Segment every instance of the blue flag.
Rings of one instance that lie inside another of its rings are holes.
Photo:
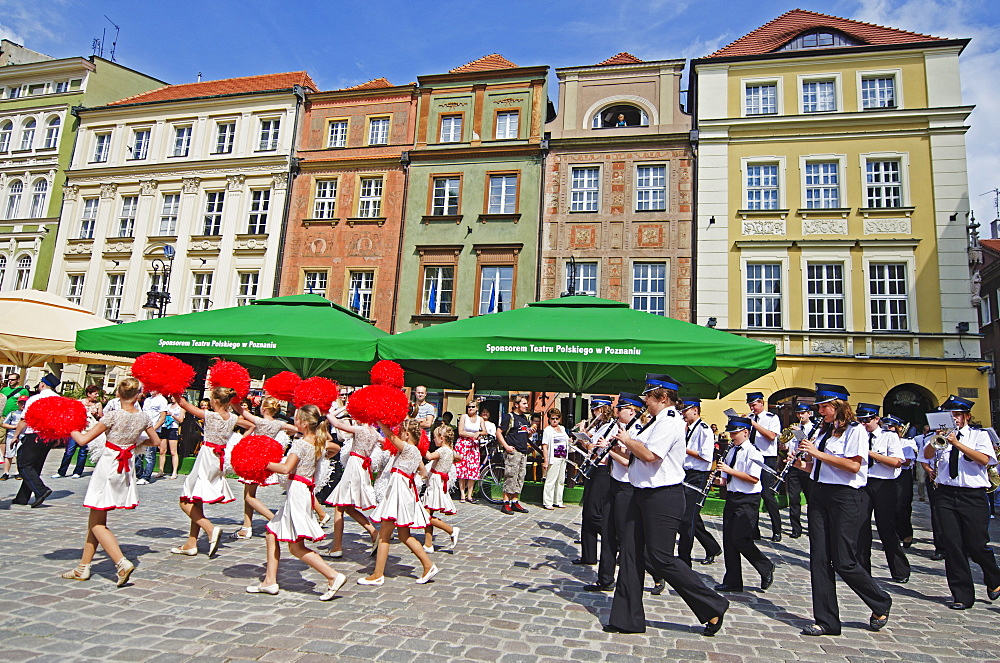
[[[491,287],[491,291],[488,309],[486,313],[494,313],[496,308],[496,285],[494,282]]]
[[[437,306],[436,285],[436,281],[432,281],[430,287],[428,302],[428,313],[436,313]]]
[[[361,305],[360,287],[356,284],[354,290],[351,303],[351,308],[360,313]]]

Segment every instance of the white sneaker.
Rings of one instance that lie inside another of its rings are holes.
[[[259,584],[246,587],[246,592],[254,594],[261,593],[271,595],[277,595],[279,592],[279,585],[276,583],[271,585],[267,585]]]
[[[143,478],[141,478],[137,480],[136,484],[139,485],[148,485],[150,482]]]
[[[453,531],[451,535],[451,550],[454,551],[457,546],[459,538],[460,528],[456,526],[453,526]]]
[[[415,580],[415,584],[424,584],[430,581],[439,571],[438,567],[436,565],[432,565],[431,569],[423,576]]]
[[[423,546],[423,548],[425,552],[430,554],[435,552],[435,549],[433,545],[429,546]]]
[[[65,478],[64,475],[58,474],[58,473],[50,476],[51,479]]]
[[[78,474],[74,474],[70,477],[76,479],[82,478],[82,475]]]
[[[318,599],[322,601],[328,601],[334,598],[339,590],[343,587],[347,580],[347,578],[343,573],[338,573],[337,577],[329,583],[326,590]]]

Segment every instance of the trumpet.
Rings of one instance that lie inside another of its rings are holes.
[[[613,447],[610,443],[608,446],[601,448],[595,448],[579,468],[577,474],[573,479],[573,483],[581,483],[580,479],[587,480],[596,467],[600,465],[611,451]],[[636,424],[646,412],[647,408],[643,407],[627,425],[622,429],[625,433]]]
[[[935,449],[932,467],[934,474],[934,481],[936,485],[938,484],[940,463],[943,459],[946,452],[951,445],[947,438],[950,431],[942,428],[937,430],[933,436],[926,442]]]

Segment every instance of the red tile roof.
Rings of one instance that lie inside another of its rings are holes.
[[[449,73],[457,73],[492,70],[513,68],[517,68],[517,65],[498,54],[494,53],[483,57],[456,68],[451,69]]]
[[[801,33],[818,28],[831,28],[850,36],[866,45],[887,45],[923,42],[941,40],[941,38],[842,18],[794,8],[741,38],[708,56],[708,58],[759,55],[773,52],[793,39]]]
[[[345,90],[358,90],[373,89],[393,87],[390,81],[386,77],[381,77],[358,85],[342,88]]]
[[[621,52],[597,64],[596,66],[614,65],[642,63],[644,61],[627,52]]]
[[[295,84],[314,90],[318,89],[306,71],[295,72],[261,75],[165,86],[157,89],[113,102],[108,105],[117,105],[189,99],[244,93],[290,90]]]
[[[998,253],[1000,253],[1000,240],[994,239],[981,239],[979,241],[981,245]]]

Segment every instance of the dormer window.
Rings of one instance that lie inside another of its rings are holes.
[[[790,51],[863,45],[861,42],[839,32],[823,29],[818,29],[801,34],[790,42],[779,48],[778,51]]]
[[[639,126],[644,127],[649,125],[648,114],[642,109],[634,105],[618,104],[605,109],[597,113],[592,119],[592,129]]]

